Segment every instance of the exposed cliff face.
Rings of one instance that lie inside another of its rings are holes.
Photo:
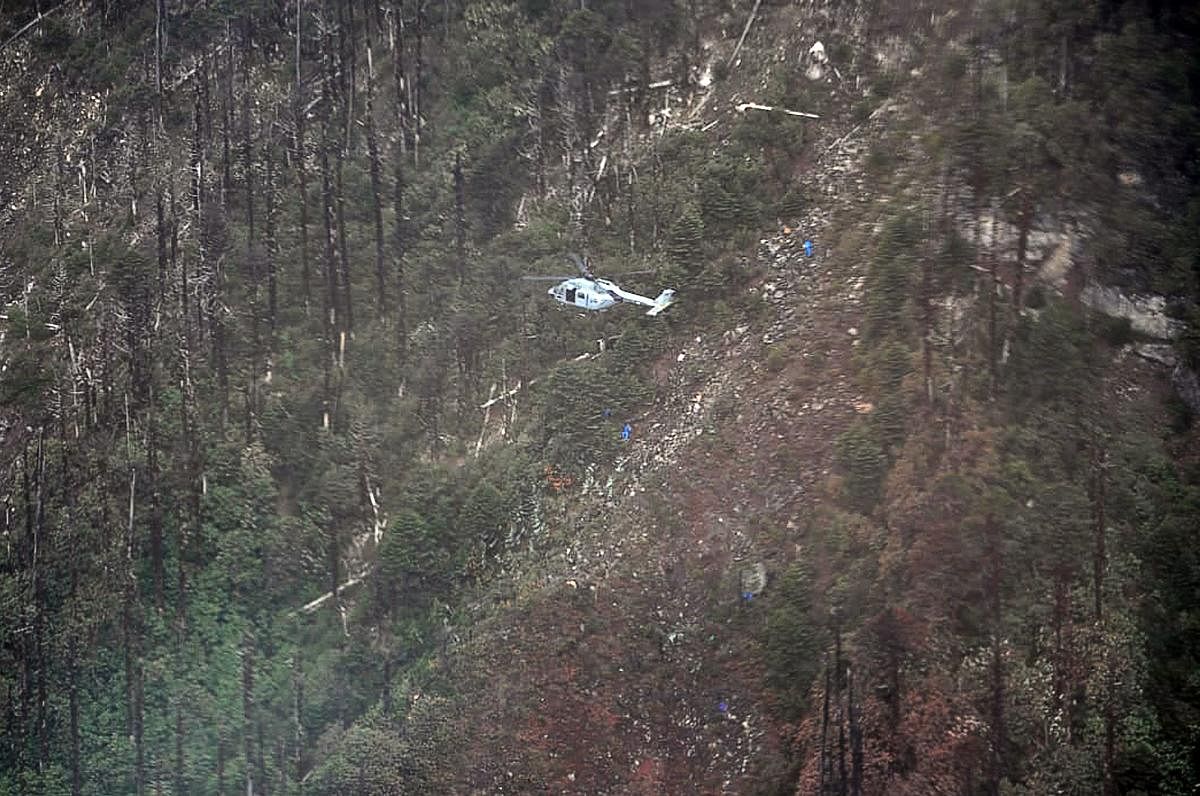
[[[1088,307],[1111,317],[1129,321],[1133,331],[1158,340],[1168,341],[1177,338],[1187,326],[1183,322],[1170,318],[1166,313],[1166,299],[1160,296],[1135,294],[1129,295],[1116,288],[1093,283],[1084,286],[1079,299]]]

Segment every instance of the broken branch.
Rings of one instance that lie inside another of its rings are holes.
[[[31,29],[40,23],[46,18],[67,4],[64,2],[44,12],[39,12],[35,18],[26,24],[10,37],[2,44],[0,44],[0,53]]]
[[[756,0],[736,46],[727,63],[728,66],[732,66],[756,17],[758,11],[761,4],[761,0]]]

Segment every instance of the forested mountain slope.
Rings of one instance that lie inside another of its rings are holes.
[[[1190,793],[1200,776],[1198,595],[1200,295],[1198,14],[1177,2],[605,2],[85,0],[0,4],[0,417],[4,550],[0,574],[0,793]],[[681,301],[656,319],[627,306],[585,316],[560,308],[520,276],[565,272],[570,251],[587,252],[601,275],[643,269],[620,284],[650,295],[670,285]]]

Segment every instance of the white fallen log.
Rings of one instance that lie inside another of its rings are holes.
[[[619,88],[611,89],[606,93],[610,96],[614,96],[638,90],[642,86],[628,86]],[[648,84],[645,88],[650,90],[665,88],[672,86],[673,80],[660,80]]]
[[[819,119],[820,115],[772,106],[764,105],[757,103],[742,103],[736,107],[739,112],[744,112],[749,109],[758,110],[769,112],[779,112],[798,117],[815,119]]]
[[[854,127],[847,133],[834,141],[826,150],[826,152],[831,151],[846,141],[858,131],[863,126],[860,124]]]
[[[326,602],[335,596],[335,592],[330,591],[313,600],[290,613],[289,616],[295,616],[298,614],[310,614],[319,608]],[[338,586],[336,593],[340,594],[347,589],[357,585],[363,581],[370,571],[369,569],[361,575],[350,579]]]
[[[489,407],[514,395],[518,392],[525,386],[530,386],[538,381],[535,379],[530,381],[528,385],[525,385],[520,382],[513,388],[491,399],[480,405],[479,409],[488,409]]]

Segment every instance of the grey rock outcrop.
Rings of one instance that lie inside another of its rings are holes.
[[[1184,327],[1182,323],[1167,316],[1165,312],[1166,301],[1162,296],[1148,295],[1126,295],[1116,288],[1093,283],[1084,287],[1079,299],[1088,307],[1111,317],[1128,319],[1134,331],[1161,340],[1171,340],[1178,336]]]

